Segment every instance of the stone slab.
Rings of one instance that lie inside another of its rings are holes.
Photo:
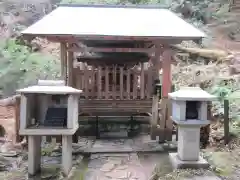
[[[171,148],[171,146],[170,145],[166,146],[166,144],[159,144],[158,141],[154,141],[150,140],[149,135],[145,135],[147,136],[141,136],[137,138],[132,139],[128,139],[108,140],[95,140],[91,146],[82,150],[85,153],[129,153],[133,152],[146,153],[154,153],[165,152],[165,150],[176,150],[176,148]]]
[[[189,168],[198,169],[202,168],[203,169],[207,169],[209,167],[209,163],[204,159],[201,157],[200,156],[198,161],[184,161],[180,160],[177,153],[169,153],[169,155],[170,161],[174,169],[180,169]]]

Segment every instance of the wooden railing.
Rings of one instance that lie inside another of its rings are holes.
[[[153,77],[151,67],[144,69],[144,63],[142,63],[138,66],[132,67],[124,67],[115,65],[113,66],[88,66],[85,64],[82,69],[78,68],[75,68],[74,72],[76,89],[82,89],[84,93],[84,97],[87,99],[117,99],[121,100],[138,99],[150,99],[152,95],[152,88],[153,86],[152,81]]]

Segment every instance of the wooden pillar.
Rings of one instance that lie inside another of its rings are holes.
[[[162,91],[162,95],[165,99],[166,98],[168,97],[168,93],[172,92],[171,91],[172,83],[171,66],[172,51],[173,50],[165,48],[167,49],[164,49],[162,56],[162,86],[163,84]]]
[[[151,132],[150,132],[152,141],[153,140],[156,140],[156,136],[161,136],[162,133],[158,131],[157,127],[159,119],[158,109],[159,95],[154,93],[153,92],[152,110],[151,128]],[[152,57],[153,71],[153,86],[155,86],[156,81],[159,81],[159,76],[160,64],[161,48],[161,44],[158,42],[156,42],[155,47],[155,51],[153,59]],[[155,91],[154,88],[153,91]]]
[[[65,42],[61,42],[60,45],[60,52],[61,68],[61,78],[65,81],[65,85],[67,81],[67,49],[66,44]]]
[[[161,64],[160,59],[162,52],[162,47],[160,43],[161,42],[156,42],[155,47],[155,51],[153,59],[152,57],[153,69],[153,74],[154,80],[158,80],[160,79],[159,76],[159,72],[161,68]]]
[[[170,93],[171,92],[172,84],[171,66],[172,50],[168,47],[164,47],[163,53],[162,56],[162,98],[163,104],[165,104],[167,109],[166,110],[166,114],[165,119],[166,117],[166,122],[165,136],[165,140],[167,140],[171,141],[172,139],[172,135],[173,123],[170,116],[171,116],[171,112],[172,110],[170,101],[168,99],[168,93]]]
[[[68,51],[67,54],[67,72],[68,76],[67,81],[67,85],[72,87],[74,86],[73,83],[73,62],[74,58],[73,53],[72,51]],[[72,46],[73,45],[69,43],[68,46],[68,48],[71,48]]]

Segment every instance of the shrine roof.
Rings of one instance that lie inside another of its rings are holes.
[[[175,39],[180,40],[197,40],[206,37],[204,33],[179,17],[174,13],[167,9],[157,7],[119,6],[95,5],[80,5],[74,6],[68,5],[64,5],[57,8],[37,22],[21,32],[24,35],[28,35],[41,37],[54,36],[59,36],[63,37],[70,36],[75,36],[83,39],[86,38],[92,38],[101,36],[103,37],[117,37],[115,38],[133,37],[136,39],[145,38],[149,40],[162,39],[171,40]]]

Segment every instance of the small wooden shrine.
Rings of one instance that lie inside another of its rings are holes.
[[[171,90],[172,85],[171,80],[171,63],[173,52],[171,48],[171,44],[178,44],[185,40],[199,40],[206,35],[180,18],[169,10],[158,7],[126,6],[84,5],[61,5],[48,15],[22,32],[25,39],[32,39],[36,37],[46,38],[50,41],[59,42],[61,47],[61,69],[62,77],[65,81],[67,85],[83,91],[80,102],[79,109],[79,115],[86,114],[91,117],[107,116],[109,113],[128,116],[148,114],[148,121],[151,125],[151,136],[154,140],[158,135],[160,141],[171,140],[172,136],[172,122],[169,116],[172,109],[168,105],[168,94]],[[161,79],[159,74],[160,70],[162,71]]]

